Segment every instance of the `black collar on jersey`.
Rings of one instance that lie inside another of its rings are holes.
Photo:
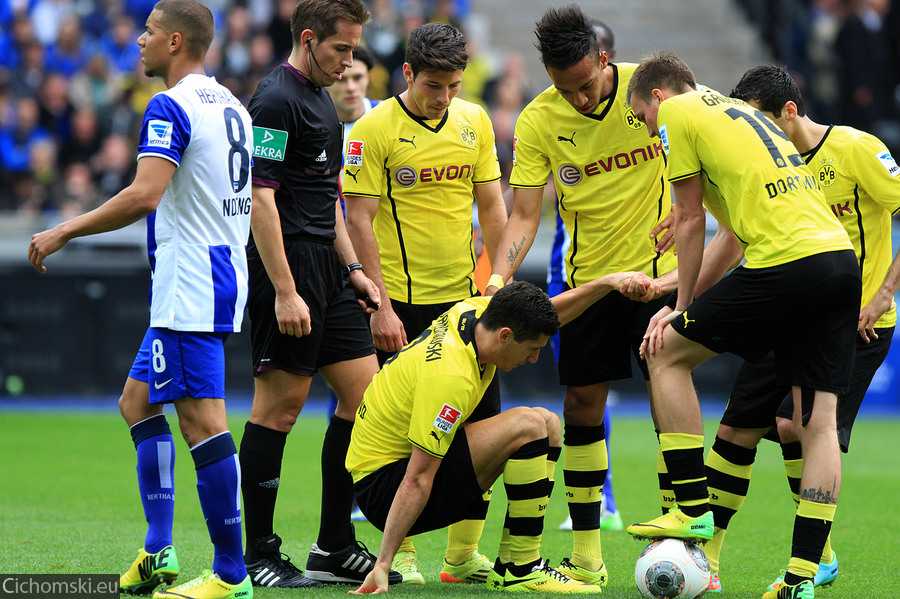
[[[617,95],[619,78],[618,69],[616,65],[610,62],[609,65],[612,69],[613,73],[613,85],[611,93],[604,98],[601,98],[599,103],[602,104],[605,100],[607,103],[603,110],[598,114],[591,113],[583,116],[599,121],[604,119],[612,107]]]
[[[828,128],[822,138],[816,146],[808,152],[802,156],[808,166],[809,165],[817,152],[821,149],[834,126],[835,125],[829,125]]]
[[[402,100],[399,95],[395,95],[394,97],[404,111],[411,119],[415,121],[423,127],[435,133],[439,132],[447,121],[449,116],[449,106],[444,115],[436,127],[429,126],[426,122],[428,119],[413,114],[407,107]]]
[[[316,85],[305,75],[295,67],[287,61],[283,61],[282,66],[284,67],[296,77],[301,83],[318,91],[322,91],[322,88]]]

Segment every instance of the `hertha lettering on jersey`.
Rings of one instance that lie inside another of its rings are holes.
[[[234,95],[213,78],[191,73],[170,89],[157,94],[151,99],[145,112],[140,137],[138,158],[161,157],[178,165],[156,211],[148,216],[148,251],[152,270],[151,299],[151,327],[198,332],[239,332],[247,297],[247,268],[245,247],[248,239],[251,208],[251,162],[253,138],[250,116]]]

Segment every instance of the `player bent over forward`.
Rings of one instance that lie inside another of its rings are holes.
[[[387,591],[387,574],[394,556],[405,536],[442,528],[462,519],[470,505],[482,501],[482,495],[502,473],[509,502],[508,537],[500,541],[509,545],[510,562],[503,573],[492,571],[487,582],[492,588],[523,592],[581,593],[602,591],[599,586],[577,582],[550,568],[540,556],[540,539],[555,466],[561,450],[561,427],[558,417],[542,408],[518,407],[477,422],[466,422],[499,368],[506,372],[526,362],[534,362],[551,335],[602,296],[626,283],[633,274],[647,288],[652,282],[642,273],[611,274],[551,299],[535,286],[525,282],[512,283],[492,297],[476,297],[457,303],[387,363],[374,378],[358,411],[347,459],[359,505],[371,523],[385,532],[375,567],[356,593]]]

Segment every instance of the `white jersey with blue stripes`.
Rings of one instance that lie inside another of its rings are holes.
[[[203,332],[239,332],[248,290],[246,253],[251,213],[251,180],[250,173],[253,139],[251,118],[238,99],[213,78],[191,73],[170,89],[153,96],[145,112],[140,137],[138,158],[159,157],[172,161],[177,167],[156,211],[148,217],[148,250],[152,272],[150,326],[182,331]]]

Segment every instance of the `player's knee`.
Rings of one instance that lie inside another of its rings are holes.
[[[544,418],[538,410],[534,408],[522,407],[512,408],[514,418],[514,425],[517,436],[523,443],[543,438],[547,436],[547,426]]]
[[[544,421],[546,431],[550,444],[558,446],[560,444],[562,436],[562,426],[559,417],[554,413],[544,408],[538,407],[533,409],[540,414]]]
[[[799,438],[794,423],[791,419],[783,418],[776,418],[776,425],[779,438],[782,443],[791,443],[799,440]]]

